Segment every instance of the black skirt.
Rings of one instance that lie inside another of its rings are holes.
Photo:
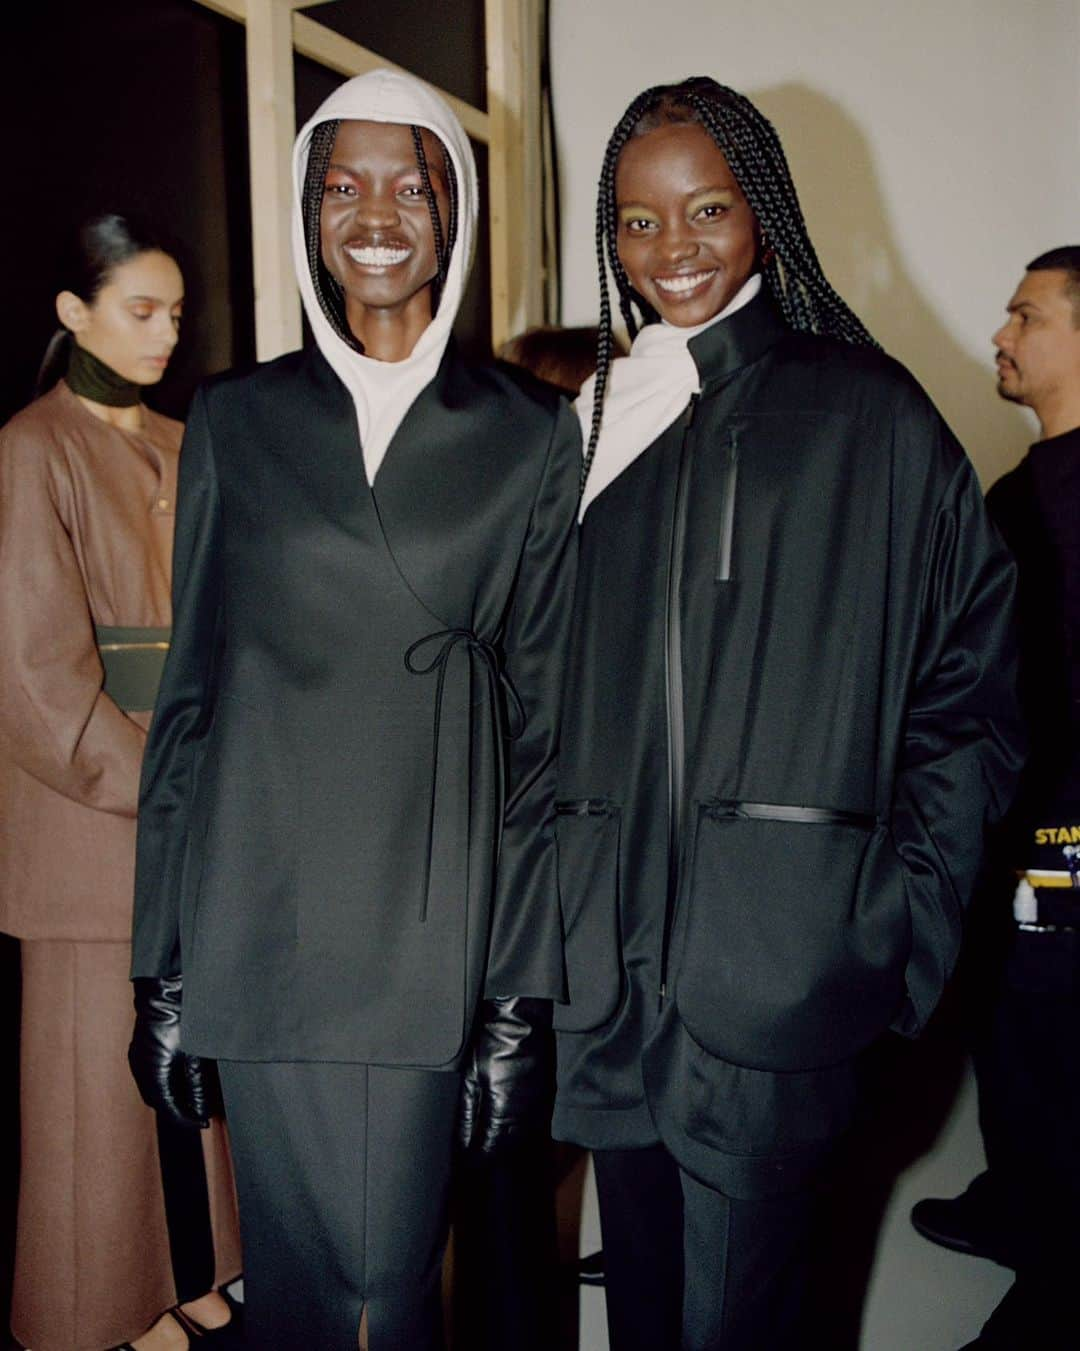
[[[356,1351],[361,1315],[366,1307],[369,1342],[384,1351],[439,1351],[443,1344],[440,1280],[447,1230],[454,1125],[460,1092],[460,1074],[351,1064],[219,1062],[237,1177],[245,1274],[245,1321],[248,1340],[262,1351]]]

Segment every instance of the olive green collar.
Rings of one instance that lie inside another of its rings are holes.
[[[69,345],[69,360],[65,379],[69,387],[75,394],[92,402],[109,407],[130,407],[140,403],[140,387],[135,383],[125,379],[72,338]]]

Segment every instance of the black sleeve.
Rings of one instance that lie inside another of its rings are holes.
[[[963,912],[971,898],[982,862],[988,829],[1000,819],[1011,801],[1025,749],[1016,694],[1017,653],[1013,619],[1015,568],[987,514],[974,473],[966,459],[958,465],[940,501],[930,530],[921,601],[921,626],[891,815],[891,831],[901,860],[911,917],[911,949],[906,971],[907,1001],[893,1027],[905,1035],[917,1035],[936,1006],[959,951]]]
[[[526,713],[523,733],[509,746],[508,793],[496,883],[485,997],[530,996],[565,1000],[566,992],[556,870],[553,808],[561,689],[572,607],[577,547],[576,516],[581,455],[578,418],[564,401],[560,403],[545,470],[535,502],[505,636],[506,667]]]
[[[190,828],[195,771],[212,712],[214,676],[222,626],[222,532],[220,502],[204,392],[196,393],[180,456],[172,583],[173,615],[172,636],[143,760],[137,841],[132,977],[177,975],[181,972],[180,925],[182,878]]]

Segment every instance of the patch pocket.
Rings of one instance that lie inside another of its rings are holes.
[[[886,828],[871,817],[828,809],[770,804],[710,801],[699,804],[693,852],[683,901],[687,913],[675,993],[681,1020],[695,1040],[709,1053],[736,1064],[778,1071],[800,1071],[834,1064],[857,1053],[886,1028],[902,1004],[911,925],[901,865]]]
[[[555,804],[559,894],[562,914],[569,1001],[568,1005],[555,1005],[553,1021],[558,1031],[581,1032],[597,1028],[611,1017],[619,1003],[622,982],[618,935],[620,814],[617,806],[605,798],[561,800]]]

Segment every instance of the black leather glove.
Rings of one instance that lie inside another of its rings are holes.
[[[136,1020],[128,1055],[129,1064],[140,1093],[146,1104],[179,1124],[207,1127],[213,1115],[220,1110],[220,1087],[214,1062],[185,1054],[180,1048],[180,1029],[182,977],[141,977],[133,979]]]
[[[521,1138],[544,1132],[549,1128],[554,1088],[554,1052],[551,1001],[537,998],[515,997],[482,1000],[465,1069],[458,1123],[458,1145],[464,1150],[491,1156]]]

